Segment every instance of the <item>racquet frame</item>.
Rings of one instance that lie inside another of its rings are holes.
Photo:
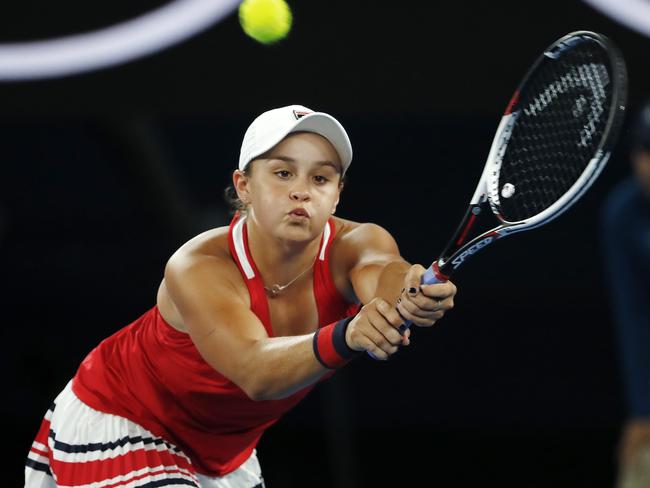
[[[549,46],[530,68],[513,95],[499,124],[480,179],[463,219],[441,255],[425,273],[423,283],[433,283],[447,280],[453,271],[465,263],[468,258],[495,241],[507,235],[535,228],[545,224],[556,218],[573,205],[593,183],[602,171],[609,159],[621,125],[627,94],[627,76],[624,61],[618,49],[602,35],[587,31],[577,31],[566,35]],[[542,63],[552,62],[560,56],[563,51],[583,42],[595,40],[606,50],[613,64],[612,95],[608,118],[603,132],[603,136],[592,158],[581,175],[564,195],[543,211],[529,218],[514,222],[507,221],[499,212],[499,184],[500,166],[517,118],[519,95],[525,88],[527,81]],[[488,205],[499,224],[495,227],[468,240],[468,235]]]

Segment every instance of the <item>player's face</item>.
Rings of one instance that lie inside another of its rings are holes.
[[[633,153],[632,159],[634,171],[637,179],[643,188],[646,195],[650,198],[650,151],[644,150],[638,150]]]
[[[280,239],[294,241],[307,241],[315,239],[321,234],[328,219],[335,209],[338,202],[341,188],[341,162],[337,152],[327,139],[314,133],[300,132],[289,135],[273,148],[253,162],[252,172],[241,187],[235,182],[236,188],[245,192],[244,197],[249,204],[249,217],[263,230]]]

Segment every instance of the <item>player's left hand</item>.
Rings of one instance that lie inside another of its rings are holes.
[[[417,264],[410,267],[405,277],[403,291],[398,299],[397,308],[402,317],[413,322],[413,324],[422,327],[429,327],[442,318],[446,312],[454,307],[454,300],[457,290],[456,286],[450,281],[442,283],[427,285],[421,285],[421,279],[426,270],[423,266]]]

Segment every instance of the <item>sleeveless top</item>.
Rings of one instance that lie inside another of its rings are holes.
[[[199,473],[211,476],[222,476],[237,469],[251,454],[263,432],[300,401],[313,387],[307,387],[286,398],[278,400],[253,401],[236,385],[204,361],[187,333],[179,331],[166,323],[156,305],[142,316],[103,341],[83,360],[73,380],[73,390],[80,400],[96,410],[125,417],[139,424],[154,434],[164,438],[178,447],[188,456]],[[330,219],[324,229],[319,254],[313,268],[313,289],[317,307],[320,327],[354,314],[360,305],[348,303],[336,289],[329,268],[329,250],[335,234],[334,221]],[[264,286],[249,250],[245,219],[236,215],[229,227],[229,250],[245,280],[250,295],[251,309],[264,325],[269,337],[274,336]]]

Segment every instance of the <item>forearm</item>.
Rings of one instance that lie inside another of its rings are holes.
[[[405,277],[411,265],[404,260],[392,262],[385,266],[379,276],[375,295],[382,298],[390,303],[395,304],[404,286]]]
[[[377,297],[381,298],[390,303],[395,304],[401,292],[404,285],[404,279],[411,265],[402,259],[389,261],[385,263],[375,263],[366,265],[352,276],[352,281],[355,292],[360,301],[365,304]]]
[[[247,352],[248,360],[244,361],[245,366],[244,377],[246,378],[245,389],[248,395],[255,400],[270,400],[284,398],[316,382],[330,371],[317,360],[313,350],[313,334],[298,336],[268,338],[257,341]]]
[[[271,400],[285,398],[314,383],[335,369],[342,366],[359,353],[348,346],[345,336],[348,326],[354,318],[350,317],[320,328],[314,334],[270,338],[266,337],[232,344],[230,351],[237,350],[238,354],[231,354],[229,361],[223,361],[223,356],[215,356],[216,349],[212,349],[204,342],[199,348],[208,363],[236,384],[253,400]],[[217,337],[211,337],[212,347],[219,346]]]

